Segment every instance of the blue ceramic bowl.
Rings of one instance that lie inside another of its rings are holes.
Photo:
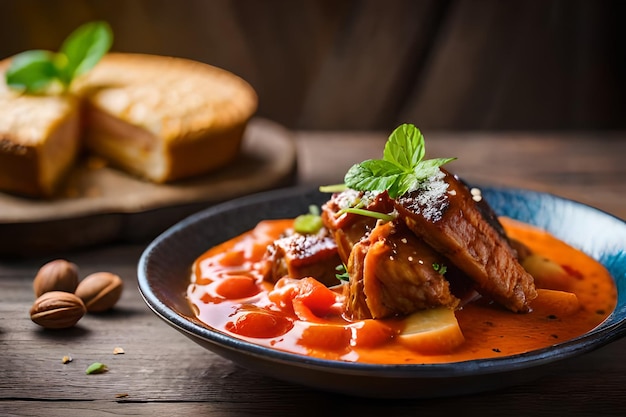
[[[524,383],[546,374],[553,365],[599,348],[626,335],[626,222],[589,206],[548,194],[518,189],[481,187],[483,195],[497,213],[543,228],[558,238],[585,252],[602,263],[615,279],[618,291],[617,308],[600,326],[582,336],[550,347],[512,356],[452,363],[418,365],[414,364],[383,365],[332,361],[279,351],[237,339],[208,327],[196,319],[185,295],[189,281],[190,267],[196,258],[209,248],[252,228],[262,219],[294,217],[307,212],[310,204],[322,204],[329,196],[310,189],[293,188],[272,191],[237,199],[206,209],[176,224],[153,241],[142,254],[138,267],[139,288],[148,306],[162,319],[198,344],[242,366],[276,378],[323,390],[361,396],[385,398],[422,398],[458,395],[483,391]]]

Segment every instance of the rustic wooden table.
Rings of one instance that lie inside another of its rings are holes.
[[[595,416],[624,415],[626,408],[626,340],[621,340],[554,369],[551,374],[529,384],[469,396],[409,401],[360,399],[321,392],[275,380],[242,368],[199,347],[157,318],[143,302],[136,285],[136,265],[147,242],[114,244],[42,256],[0,260],[0,415],[92,416],[109,415],[139,415],[162,416],[185,415],[317,415],[324,412],[345,415],[450,415],[464,412],[473,415]],[[456,156],[460,159],[447,167],[470,181],[528,188],[550,192],[595,206],[626,220],[626,162],[626,133],[541,134],[519,133],[427,133],[428,157]],[[117,273],[125,279],[125,291],[116,308],[108,314],[86,316],[72,330],[46,331],[30,321],[28,311],[33,301],[32,278],[43,263],[54,257],[64,257],[79,265],[82,275],[101,270]],[[339,182],[349,166],[364,159],[380,156],[386,135],[377,133],[333,132],[295,132],[299,158],[298,183],[315,185]],[[108,364],[109,372],[97,375],[85,375],[86,366],[97,361]],[[124,348],[125,354],[113,355],[113,348]],[[71,355],[73,362],[61,363],[64,355]]]

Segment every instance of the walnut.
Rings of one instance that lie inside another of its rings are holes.
[[[74,294],[62,291],[51,291],[45,293],[36,299],[30,310],[30,316],[32,321],[45,328],[56,329],[68,328],[74,326],[83,316],[86,312],[86,308],[82,300]]]
[[[88,312],[103,312],[112,308],[117,302],[121,296],[123,285],[123,281],[119,276],[109,272],[96,272],[85,277],[78,285],[76,289],[75,294],[83,300]]]
[[[36,298],[47,292],[54,291],[62,291],[72,293],[76,290],[78,283],[78,268],[75,264],[63,259],[57,259],[47,263],[40,268],[33,282],[33,287]]]

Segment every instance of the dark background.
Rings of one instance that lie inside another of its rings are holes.
[[[473,0],[146,0],[0,0],[0,59],[28,49],[58,49],[63,39],[77,26],[88,21],[102,19],[111,23],[115,36],[113,50],[179,56],[209,63],[232,71],[249,81],[261,97],[258,114],[297,129],[390,129],[405,121],[428,130],[614,130],[626,128],[626,85],[626,1],[541,0],[519,1]]]

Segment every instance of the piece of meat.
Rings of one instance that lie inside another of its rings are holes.
[[[345,301],[344,308],[345,314],[352,319],[357,320],[371,318],[377,319],[407,315],[419,310],[444,306],[453,309],[459,304],[459,299],[452,295],[449,283],[441,272],[447,260],[414,235],[402,222],[379,222],[368,236],[355,244],[348,265],[350,281],[344,288]]]
[[[343,308],[345,316],[350,319],[355,320],[373,318],[366,301],[366,297],[364,291],[364,282],[363,278],[364,274],[365,258],[368,252],[369,246],[369,241],[365,238],[361,243],[357,243],[353,248],[350,254],[350,257],[347,263],[350,277],[348,283],[343,286],[344,303]]]
[[[325,227],[331,232],[338,246],[338,252],[344,264],[347,264],[351,252],[354,245],[370,233],[375,226],[377,221],[375,218],[351,213],[340,213],[342,209],[353,206],[358,204],[364,209],[375,212],[388,214],[394,210],[393,203],[386,192],[378,193],[365,193],[352,190],[348,190],[343,192],[334,194],[322,207],[322,219]]]
[[[323,228],[319,234],[305,234],[295,233],[279,238],[267,247],[262,262],[264,263],[262,272],[266,281],[274,283],[285,276],[298,279],[306,277],[313,277],[327,286],[339,284],[336,274],[336,268],[342,262],[338,255],[337,246],[334,240]]]
[[[476,202],[476,207],[480,212],[485,220],[505,239],[508,240],[508,236],[507,236],[503,226],[500,222],[497,215],[492,208],[482,196],[482,192],[479,188],[471,187],[464,181],[455,175],[454,178],[458,181],[465,187],[468,189],[472,197],[472,200]]]
[[[489,204],[482,196],[481,190],[475,187],[471,188],[467,183],[455,176],[456,179],[469,189],[473,199],[476,203],[476,206],[484,218],[498,233],[503,239],[507,241],[509,245],[514,251],[519,262],[522,262],[531,252],[530,248],[523,243],[517,240],[509,238],[504,228],[500,222],[497,215]]]
[[[467,187],[445,170],[441,170],[441,177],[430,182],[427,189],[409,193],[395,200],[396,209],[409,228],[435,250],[445,256],[461,270],[475,281],[477,291],[515,312],[526,312],[530,310],[529,303],[537,296],[533,279],[518,262],[515,251],[508,242],[484,217]]]

